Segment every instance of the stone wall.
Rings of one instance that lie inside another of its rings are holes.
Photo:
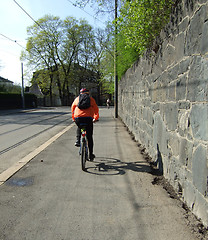
[[[161,171],[179,193],[190,209],[208,226],[208,111],[208,0],[183,0],[175,9],[170,22],[162,32],[155,43],[154,50],[146,52],[144,56],[136,62],[132,68],[128,70],[119,83],[119,98],[118,107],[119,115],[123,121],[134,135],[136,140],[141,143]]]

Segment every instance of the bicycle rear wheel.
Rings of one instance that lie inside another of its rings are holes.
[[[84,141],[82,142],[81,157],[81,162],[82,170],[85,171],[86,170],[85,166],[86,162],[86,141]]]

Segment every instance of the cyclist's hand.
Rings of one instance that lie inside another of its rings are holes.
[[[93,119],[93,123],[97,122],[98,121],[100,120]]]

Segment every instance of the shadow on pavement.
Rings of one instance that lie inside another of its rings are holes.
[[[121,160],[113,158],[100,157],[96,157],[96,159],[92,162],[90,162],[90,165],[88,161],[87,165],[86,172],[91,173],[89,174],[104,175],[122,175],[126,174],[127,171],[141,172],[145,172],[151,174],[153,174],[152,169],[148,164],[148,163],[144,161],[130,162],[122,162]]]

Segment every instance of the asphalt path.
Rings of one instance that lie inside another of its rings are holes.
[[[6,170],[11,167],[15,164],[23,159],[52,137],[61,131],[68,126],[72,122],[71,118],[70,107],[62,107],[58,108],[47,108],[28,110],[22,111],[18,110],[4,111],[0,111],[0,182],[1,180],[1,174]]]
[[[140,152],[136,142],[132,141],[131,137],[120,120],[113,118],[113,109],[100,109],[100,121],[94,125],[95,158],[94,162],[87,162],[87,172],[82,172],[78,149],[74,146],[76,131],[76,126],[72,127],[37,155],[8,180],[0,186],[0,240],[7,240],[115,240],[176,240],[193,240],[197,239],[188,225],[185,216],[185,211],[177,201],[171,198],[165,190],[160,186],[152,184],[154,177],[149,166]]]

